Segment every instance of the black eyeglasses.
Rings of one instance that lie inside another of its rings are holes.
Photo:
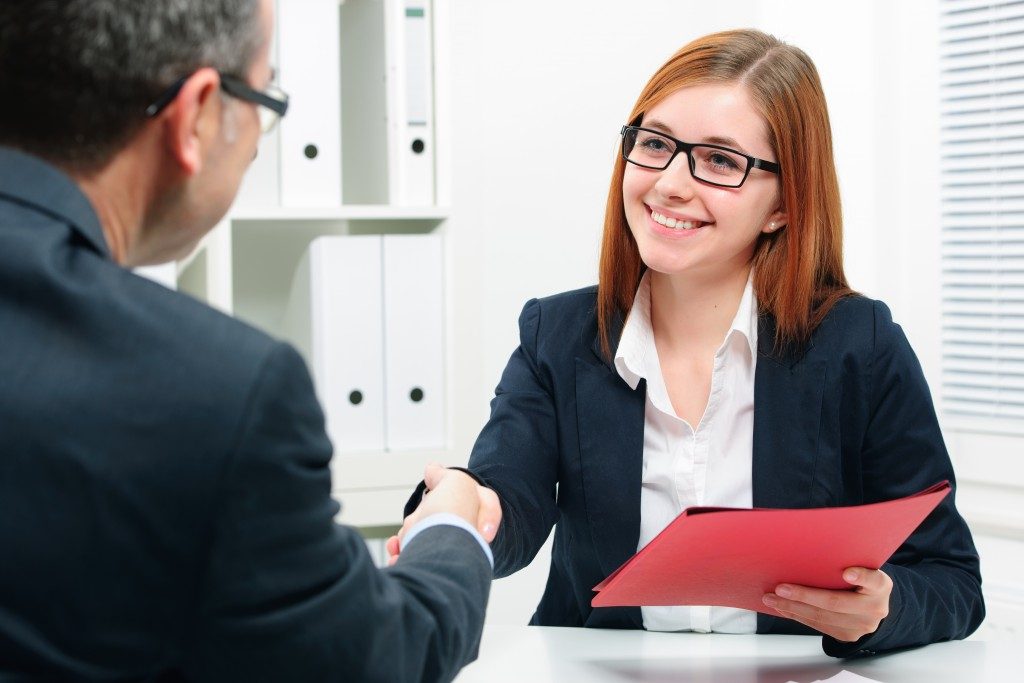
[[[641,167],[656,170],[665,170],[680,152],[686,152],[691,175],[699,181],[722,187],[737,188],[744,183],[752,168],[757,168],[780,175],[780,166],[776,163],[753,157],[733,149],[719,145],[686,143],[660,132],[636,126],[622,126],[620,133],[623,139],[622,155],[625,160]]]
[[[220,79],[220,87],[227,94],[238,99],[259,105],[260,128],[263,133],[269,132],[286,113],[288,108],[288,95],[274,85],[269,85],[265,91],[259,91],[252,88],[242,79],[218,72]],[[177,96],[189,76],[182,77],[161,94],[145,111],[147,117],[155,116],[172,102]]]

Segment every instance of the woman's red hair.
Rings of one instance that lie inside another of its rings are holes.
[[[773,315],[776,325],[775,350],[801,347],[837,300],[851,294],[843,269],[841,207],[827,107],[816,68],[804,52],[757,30],[736,30],[712,34],[693,41],[678,51],[656,72],[644,88],[627,120],[635,121],[670,94],[689,86],[712,83],[737,83],[743,85],[766,124],[770,145],[780,166],[781,204],[787,215],[787,225],[776,232],[759,236],[753,257],[754,285],[760,312]],[[597,312],[602,350],[611,357],[611,321],[630,310],[644,267],[624,213],[622,184],[625,162],[620,155],[615,164],[606,209],[600,264]]]

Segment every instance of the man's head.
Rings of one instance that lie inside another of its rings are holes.
[[[132,186],[121,189],[139,205],[121,254],[113,243],[114,256],[131,265],[180,257],[224,214],[234,196],[259,138],[259,120],[255,105],[224,94],[218,73],[233,76],[261,90],[272,78],[268,58],[272,0],[59,0],[3,0],[0,4],[0,88],[6,104],[0,108],[0,143],[40,156],[87,183],[106,176],[118,176],[112,169],[132,169]],[[89,194],[107,228],[104,203],[112,202],[111,214],[130,213],[108,184]],[[175,98],[155,116],[147,116],[147,108],[183,77]]]

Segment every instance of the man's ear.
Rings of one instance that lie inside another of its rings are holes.
[[[786,212],[780,209],[768,216],[762,227],[761,232],[770,234],[782,229],[788,224],[788,218]]]
[[[218,133],[221,113],[220,80],[216,70],[209,68],[202,68],[193,73],[184,83],[175,99],[163,114],[165,143],[172,156],[184,173],[191,176],[197,174],[202,168],[206,152]]]

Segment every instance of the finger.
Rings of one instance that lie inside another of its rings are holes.
[[[496,493],[490,488],[479,486],[478,491],[480,506],[479,510],[477,527],[481,534],[488,543],[492,542],[496,535],[502,516],[500,501]]]
[[[403,525],[398,531],[396,535],[398,543],[398,548],[400,553],[405,536],[408,532],[419,520],[422,516],[419,509],[411,515],[405,518]]]
[[[437,487],[440,482],[449,471],[437,462],[431,462],[425,467],[424,479],[427,489],[431,490]]]
[[[397,535],[393,535],[386,540],[385,545],[385,549],[389,556],[397,556],[400,551],[399,539]]]
[[[849,614],[857,614],[863,611],[863,604],[864,597],[851,590],[833,590],[814,588],[790,584],[781,584],[776,587],[775,594],[780,601],[780,605],[791,605],[804,604],[829,612]]]
[[[814,622],[819,630],[828,629],[830,633],[835,630],[850,632],[856,631],[862,634],[872,632],[877,629],[882,617],[878,616],[878,609],[866,598],[852,594],[865,603],[859,611],[848,613],[829,610],[818,606],[792,600],[785,599],[773,594],[766,594],[763,600],[765,604],[786,616],[805,623]]]
[[[387,563],[389,567],[394,566],[397,562],[399,558],[399,555],[394,555],[390,557],[389,556]]]
[[[857,587],[857,592],[863,595],[889,595],[892,590],[892,580],[885,572],[861,567],[851,567],[844,570],[843,579]]]
[[[776,610],[779,615],[783,617],[803,624],[825,635],[830,636],[842,642],[854,642],[871,631],[859,631],[855,629],[839,627],[832,624],[828,624],[810,619],[804,618],[798,615],[781,610]]]
[[[766,594],[763,599],[764,603],[784,616],[802,622],[800,623],[814,622],[828,627],[845,626],[842,622],[842,615],[833,612],[829,612],[821,608],[781,598],[773,594]]]

